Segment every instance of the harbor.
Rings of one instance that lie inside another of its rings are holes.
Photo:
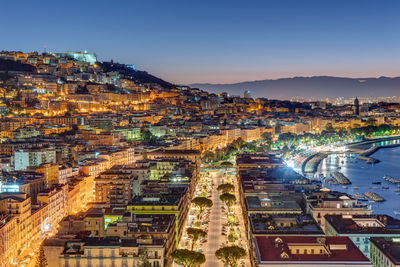
[[[345,192],[359,201],[371,206],[374,214],[378,214],[385,213],[400,218],[400,213],[394,211],[399,211],[400,195],[400,164],[400,147],[389,147],[391,148],[379,149],[372,156],[380,161],[378,164],[368,164],[363,160],[357,159],[358,154],[332,154],[322,159],[315,174],[309,176],[322,182],[324,187],[337,191]],[[351,183],[351,185],[340,184],[334,177],[335,172],[341,172]],[[370,197],[363,194],[368,192],[375,193],[380,198],[376,198],[375,195],[367,193]],[[387,201],[379,201],[381,198]]]

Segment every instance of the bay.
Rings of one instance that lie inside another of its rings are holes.
[[[341,185],[333,185],[323,182],[323,186],[332,190],[348,193],[350,195],[357,193],[363,194],[368,191],[374,192],[387,200],[381,203],[373,202],[359,201],[372,206],[373,214],[386,214],[400,219],[400,215],[394,214],[394,211],[400,211],[400,195],[394,191],[400,189],[397,185],[388,182],[383,179],[384,174],[392,177],[400,179],[400,147],[393,147],[389,148],[382,148],[370,156],[381,161],[376,164],[368,164],[364,161],[355,158],[356,155],[340,155],[332,154],[322,161],[319,165],[315,177],[320,177],[321,174],[326,177],[330,177],[330,173],[337,171],[341,172],[353,183],[346,188]],[[381,185],[371,184],[374,182],[381,182]],[[384,189],[381,187],[389,187],[389,189]],[[358,186],[358,190],[353,188]]]

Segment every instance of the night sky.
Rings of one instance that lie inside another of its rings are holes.
[[[96,52],[100,60],[111,60],[133,64],[171,82],[182,83],[206,82],[219,83],[296,76],[329,75],[352,77],[398,76],[400,71],[400,1],[334,0],[303,1],[299,0],[200,1],[149,0],[135,1],[17,1],[1,1],[0,30],[0,50],[43,51],[44,46],[51,52],[74,51]]]

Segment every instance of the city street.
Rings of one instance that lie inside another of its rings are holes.
[[[246,233],[243,220],[242,210],[239,201],[238,186],[236,182],[235,172],[235,168],[230,168],[226,178],[224,167],[217,170],[219,171],[211,172],[208,178],[212,181],[214,185],[211,192],[211,198],[214,204],[211,210],[210,217],[207,241],[203,246],[203,250],[206,256],[206,261],[205,266],[210,267],[223,266],[222,262],[215,257],[215,251],[219,249],[220,247],[233,244],[229,243],[227,237],[229,233],[228,226],[224,227],[228,230],[224,233],[227,235],[222,235],[223,225],[227,224],[227,214],[225,211],[226,206],[219,198],[220,194],[217,190],[218,185],[228,182],[232,183],[235,187],[235,191],[233,193],[236,197],[237,201],[232,207],[238,225],[234,227],[235,233],[239,236],[235,244],[240,246],[247,250],[248,246],[245,233]],[[250,266],[250,262],[248,258],[241,260],[239,266]]]
[[[215,251],[224,246],[229,246],[235,244],[242,247],[247,251],[248,247],[243,220],[242,210],[239,201],[238,186],[236,182],[235,168],[229,168],[227,173],[224,168],[211,169],[203,169],[201,177],[202,177],[198,183],[195,196],[200,196],[204,184],[207,184],[208,197],[213,201],[213,205],[211,209],[205,212],[202,219],[201,228],[207,231],[207,236],[204,240],[200,240],[194,248],[197,251],[201,251],[206,257],[205,267],[223,267],[223,263],[215,257]],[[233,193],[236,197],[237,201],[232,207],[233,212],[236,220],[234,231],[237,236],[237,240],[233,243],[228,242],[229,227],[227,224],[227,206],[219,199],[220,193],[217,189],[218,185],[229,182],[236,186]],[[190,249],[191,245],[191,241],[187,236],[185,229],[178,247]],[[192,204],[187,223],[187,227],[193,227],[197,210]],[[250,266],[250,262],[248,257],[239,261],[239,267]]]
[[[206,258],[205,267],[216,267],[223,266],[222,262],[215,257],[215,251],[220,248],[223,242],[226,242],[226,236],[221,235],[222,228],[222,224],[226,222],[226,219],[221,217],[226,216],[221,210],[223,205],[224,205],[219,198],[219,193],[216,188],[221,182],[220,172],[216,173],[212,173],[209,177],[214,183],[214,185],[212,188],[212,194],[211,199],[213,202],[213,206],[211,209],[209,227],[207,241],[204,246],[204,251]]]

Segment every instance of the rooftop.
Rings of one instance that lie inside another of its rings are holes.
[[[294,199],[290,197],[274,196],[259,196],[247,196],[245,199],[246,205],[248,210],[272,211],[281,211],[302,212],[302,210],[298,203]]]
[[[334,228],[337,233],[342,234],[394,234],[398,234],[400,237],[400,220],[399,220],[387,215],[326,215],[325,218],[326,222],[330,224]]]
[[[369,263],[368,259],[354,244],[348,237],[323,237],[301,236],[259,236],[254,239],[257,251],[257,256],[259,264],[271,262],[341,262],[339,263],[350,262]]]
[[[390,238],[374,237],[370,239],[370,242],[380,249],[383,254],[392,261],[395,265],[400,265],[400,239],[398,238]]]
[[[254,213],[249,215],[251,229],[254,235],[289,235],[293,234],[300,235],[298,234],[311,235],[325,235],[320,227],[310,215],[302,214],[301,215],[295,214],[272,214]]]

